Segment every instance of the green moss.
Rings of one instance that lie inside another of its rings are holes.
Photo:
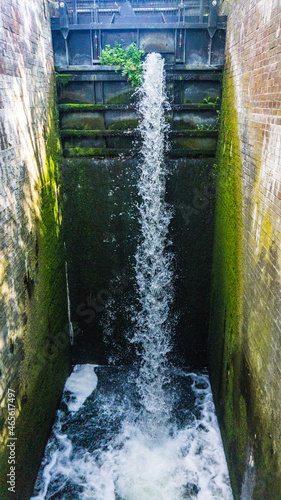
[[[218,135],[218,131],[215,127],[211,128],[205,128],[203,127],[199,129],[193,128],[187,128],[185,123],[180,121],[175,123],[175,129],[171,131],[171,135],[175,136],[179,135],[185,135],[191,137],[204,137],[208,138],[213,137],[217,137]]]
[[[175,108],[179,107],[178,106],[182,109],[186,109],[195,110],[199,109],[202,110],[209,110],[220,109],[220,105],[217,101],[217,103],[208,102],[210,103],[203,102],[199,103],[192,103],[188,100],[186,101],[185,101],[183,105],[175,105]]]
[[[67,322],[66,311],[66,302],[64,260],[64,252],[61,231],[60,178],[60,167],[62,152],[58,132],[58,115],[54,100],[56,96],[52,90],[50,97],[48,124],[48,130],[46,140],[46,165],[41,173],[38,183],[38,190],[40,194],[40,217],[36,220],[37,230],[37,236],[38,254],[35,268],[30,269],[31,277],[39,283],[36,288],[38,297],[32,297],[28,307],[38,309],[38,298],[43,307],[45,323],[41,331],[42,337],[38,333],[35,340],[30,333],[35,327],[34,316],[30,319],[33,325],[27,325],[25,337],[25,358],[21,370],[22,376],[29,379],[30,355],[33,361],[41,350],[41,340],[45,344],[46,329],[55,332],[63,328]],[[38,342],[38,351],[34,355],[34,342]],[[58,301],[63,299],[62,307],[58,307]],[[42,324],[43,319],[41,315],[40,324]]]
[[[72,81],[73,75],[71,74],[60,74],[56,73],[55,75],[57,86],[58,92],[61,93],[69,82]]]
[[[224,79],[217,158],[217,194],[215,220],[215,231],[213,263],[213,283],[210,332],[209,339],[209,360],[211,381],[225,448],[234,496],[237,500],[241,498],[241,490],[247,467],[247,451],[251,450],[255,466],[255,486],[252,498],[256,500],[281,500],[281,475],[278,454],[273,449],[273,441],[272,436],[275,431],[272,427],[272,408],[265,408],[264,399],[255,370],[258,366],[258,360],[254,349],[249,348],[249,339],[255,330],[255,346],[265,354],[267,348],[270,329],[266,318],[259,331],[260,325],[252,327],[250,317],[255,318],[245,311],[242,319],[243,284],[242,273],[242,209],[241,178],[242,170],[234,87],[231,69],[227,66]],[[267,225],[262,246],[269,252],[269,238],[271,227]]]
[[[77,157],[75,158],[83,157],[87,157],[104,156],[105,152],[106,152],[106,148],[80,148],[76,147],[78,148],[72,148],[66,149],[63,154],[67,157]]]
[[[64,137],[71,137],[69,136],[78,137],[93,137],[106,136],[111,137],[122,136],[126,135],[127,136],[132,136],[133,132],[134,131],[122,130],[124,129],[102,130],[71,130],[73,129],[67,130],[67,129],[61,131],[61,136]]]
[[[240,458],[240,463],[244,464],[245,462],[245,450],[247,449],[248,441],[248,426],[247,421],[248,423],[247,413],[246,402],[244,398],[241,393],[239,400],[238,414],[238,418],[240,423],[240,427],[239,436],[238,447],[237,451]]]
[[[93,111],[97,111],[106,109],[106,106],[102,105],[94,104],[76,104],[72,103],[70,104],[60,104],[59,107],[60,110],[66,112],[74,112],[72,111],[78,112]]]
[[[105,130],[105,122],[104,118],[101,113],[92,113],[88,112],[82,113],[77,113],[76,112],[69,114],[63,114],[61,118],[61,130],[67,129],[84,130]]]
[[[133,152],[131,150],[127,150],[116,148],[81,148],[77,147],[75,148],[68,148],[64,149],[64,156],[72,158],[89,158],[100,157],[104,158],[109,157],[117,157],[120,155],[125,155],[130,157],[133,156]]]
[[[59,109],[65,113],[70,112],[79,112],[94,111],[92,112],[107,110],[120,110],[124,109],[124,105],[122,104],[118,105],[111,105],[91,104],[59,104]],[[128,103],[125,108],[126,109],[132,108],[132,106],[128,106]]]
[[[56,74],[56,82],[62,84],[62,85],[66,85],[68,82],[72,80],[73,76],[72,74]]]
[[[107,128],[110,130],[120,130],[125,131],[123,130],[133,129],[137,127],[138,125],[138,119],[125,119],[123,120],[119,120],[119,121],[112,124]]]

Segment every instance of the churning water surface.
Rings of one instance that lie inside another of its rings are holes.
[[[208,377],[206,373],[188,373],[178,369],[171,369],[169,373],[170,384],[165,387],[173,403],[169,410],[173,417],[164,425],[154,419],[154,429],[147,417],[138,393],[138,371],[122,367],[99,367],[92,365],[77,365],[66,383],[63,398],[38,476],[32,500],[183,500],[187,499],[208,500],[233,500],[229,483],[228,474]]]
[[[164,201],[166,172],[164,162],[164,136],[166,129],[164,110],[166,104],[164,62],[160,54],[148,54],[144,66],[143,82],[139,91],[140,132],[142,137],[142,146],[138,187],[140,197],[139,216],[141,236],[137,251],[135,268],[138,303],[136,310],[136,327],[128,339],[136,348],[136,362],[133,368],[87,365],[77,365],[66,382],[63,397],[38,476],[32,500],[182,500],[186,499],[209,500],[233,500],[223,449],[207,373],[192,373],[168,366],[168,357],[172,344],[170,308],[173,298],[173,269],[172,254],[168,251],[167,236],[171,215]]]

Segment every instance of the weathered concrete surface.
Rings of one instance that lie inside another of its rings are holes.
[[[49,17],[46,0],[11,0],[0,4],[0,239],[0,347],[1,351],[0,372],[0,423],[1,431],[0,454],[0,497],[4,500],[10,498],[23,500],[30,498],[34,481],[52,419],[57,405],[68,368],[68,339],[63,327],[67,324],[63,248],[60,233],[61,221],[59,195],[59,172],[60,146],[58,140],[54,102],[53,60]],[[7,477],[9,452],[6,444],[11,432],[16,436],[16,492],[8,491]],[[16,393],[16,429],[8,428],[13,422],[13,412],[8,416],[8,387]]]
[[[136,186],[139,173],[138,160],[125,158],[107,159],[76,159],[64,158],[62,166],[65,240],[67,248],[72,314],[75,330],[75,357],[78,362],[92,362],[105,365],[110,360],[120,364],[131,364],[135,357],[134,346],[127,341],[136,326],[132,306],[137,306],[135,284],[135,254],[140,235],[137,204],[139,200]],[[211,250],[213,238],[214,200],[215,188],[213,174],[214,158],[205,158],[168,160],[167,201],[174,211],[170,226],[171,249],[174,255],[175,289],[175,300],[172,316],[176,318],[173,360],[177,365],[201,368],[206,365],[206,345],[209,316],[209,303],[211,280]]]
[[[214,280],[210,345],[210,365],[214,392],[223,432],[235,496],[240,499],[281,500],[281,441],[280,437],[281,421],[281,321],[280,317],[281,261],[281,69],[281,5],[277,0],[258,1],[228,1],[229,12],[226,53],[226,65],[218,158],[219,169],[214,262]]]

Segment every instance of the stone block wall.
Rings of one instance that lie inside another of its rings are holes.
[[[10,498],[23,500],[31,497],[32,488],[47,436],[68,368],[68,341],[65,329],[67,322],[65,282],[61,228],[59,174],[60,144],[58,139],[50,23],[47,0],[10,0],[0,4],[0,331],[0,426],[1,430],[0,453],[0,495],[2,499]],[[16,447],[16,489],[8,491],[7,476],[9,470],[7,440],[12,431],[17,438]],[[16,418],[15,429],[9,428],[8,423],[13,424],[12,413],[8,415],[8,388],[15,392]]]
[[[281,496],[281,440],[280,436],[281,420],[281,307],[281,80],[281,6],[278,0],[243,1],[235,0],[224,3],[223,9],[228,3],[228,20],[224,85],[219,145],[217,157],[218,169],[218,187],[213,274],[214,278],[210,343],[210,366],[215,397],[221,423],[235,497],[241,499],[262,499],[279,500]]]

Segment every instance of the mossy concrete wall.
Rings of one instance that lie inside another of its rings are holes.
[[[64,204],[64,225],[67,250],[72,314],[75,332],[75,359],[80,362],[131,364],[135,359],[134,347],[128,341],[135,327],[133,306],[136,306],[135,271],[135,256],[140,234],[137,205],[139,201],[136,184],[139,175],[138,160],[125,158],[108,159],[64,158],[62,169]],[[213,237],[213,216],[214,199],[213,158],[196,158],[168,159],[167,200],[173,211],[173,215],[170,226],[171,250],[174,254],[175,286],[175,303],[172,315],[176,320],[173,360],[177,365],[206,366],[206,341],[208,328],[211,273],[211,252]]]
[[[61,151],[58,135],[58,119],[55,106],[55,88],[49,14],[47,2],[39,0],[13,0],[0,3],[0,131],[0,178],[1,247],[0,276],[0,347],[1,351],[0,372],[0,424],[1,430],[0,453],[0,496],[2,500],[10,499],[27,500],[31,497],[33,485],[56,408],[69,367],[69,349],[63,243],[61,236],[61,220],[59,168]],[[10,453],[7,446],[9,437],[16,437],[15,448],[16,486],[9,491],[8,476],[12,463],[8,464]],[[13,407],[8,408],[8,388],[15,392],[15,426],[13,429]]]
[[[280,318],[281,260],[281,106],[281,7],[277,0],[246,2],[238,0],[228,2],[228,22],[224,84],[219,143],[217,155],[218,175],[213,272],[213,286],[209,351],[210,370],[214,394],[222,431],[235,499],[281,500],[281,387],[280,383],[281,367],[281,322]]]

